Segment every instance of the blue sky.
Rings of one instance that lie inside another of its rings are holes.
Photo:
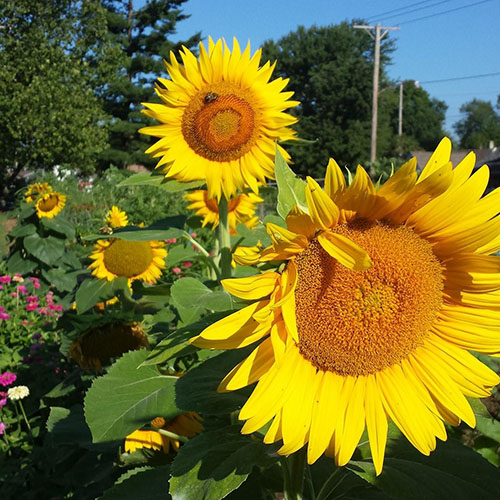
[[[452,133],[452,126],[460,117],[459,109],[462,104],[474,98],[490,100],[495,104],[500,91],[500,0],[377,0],[308,0],[188,0],[183,6],[184,11],[190,18],[178,24],[177,39],[184,39],[200,30],[205,40],[210,35],[214,38],[224,37],[230,41],[234,35],[243,44],[249,39],[254,50],[266,39],[277,39],[302,25],[308,27],[314,25],[323,26],[357,18],[367,19],[371,25],[378,22],[387,26],[400,26],[400,31],[391,31],[389,36],[396,40],[396,50],[393,55],[393,63],[389,70],[389,76],[394,79],[416,79],[433,96],[445,101],[449,105],[445,127]],[[497,76],[437,83],[424,83],[428,81],[498,72]],[[441,15],[435,15],[444,11],[451,11]],[[425,16],[433,16],[426,19],[417,19]],[[138,0],[138,6],[145,2]],[[400,13],[415,10],[404,15]]]

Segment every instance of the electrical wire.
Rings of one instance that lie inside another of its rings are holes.
[[[427,19],[446,14],[467,8],[468,8],[488,2],[493,1],[491,0],[484,0],[477,2],[463,6],[448,10],[432,14],[418,18],[409,20],[406,20],[399,23],[399,25],[407,24]]]
[[[489,77],[500,75],[500,72],[495,72],[493,73],[481,74],[458,77],[454,77],[450,78],[433,80],[425,81],[419,81],[420,84],[429,84],[445,82],[461,80],[472,79],[480,78]]]
[[[452,0],[441,0],[437,2],[426,6],[414,9],[409,10],[401,13],[395,14],[388,16],[389,17],[384,16],[384,21],[391,18],[404,16],[405,15],[420,11],[426,9],[438,6],[439,5],[450,2]]]
[[[433,1],[435,0],[424,0],[418,2],[394,9],[375,15],[370,16],[367,18],[368,20],[372,19],[376,19],[402,10]]]

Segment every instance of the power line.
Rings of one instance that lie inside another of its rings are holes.
[[[461,80],[472,79],[487,77],[495,76],[500,75],[500,72],[495,72],[493,73],[483,74],[466,76],[449,78],[443,79],[434,80],[426,81],[419,81],[420,84],[428,84],[445,82]],[[490,0],[485,0],[488,1]]]
[[[383,16],[385,16],[393,13],[396,12],[419,5],[427,3],[435,0],[425,0],[418,2],[402,7],[390,10],[376,15],[370,16],[369,15],[368,19],[377,19]]]
[[[399,25],[407,24],[434,17],[441,15],[446,14],[467,8],[468,8],[488,2],[493,1],[491,0],[484,0],[477,2],[463,6],[448,10],[432,14],[418,18],[404,21],[400,22]]]
[[[437,6],[441,4],[450,2],[452,0],[442,0],[435,3],[423,7],[412,9],[401,13],[390,15],[392,16],[384,17],[384,21],[391,18],[403,16],[408,14]]]

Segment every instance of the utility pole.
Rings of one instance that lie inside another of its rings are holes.
[[[399,27],[382,27],[379,22],[375,26],[369,25],[354,25],[353,28],[366,30],[371,37],[375,40],[374,67],[373,80],[372,116],[371,147],[370,161],[373,162],[376,160],[376,146],[377,134],[378,112],[378,99],[379,77],[380,55],[380,43],[390,30],[399,30]],[[373,32],[375,29],[375,35]]]
[[[399,106],[398,127],[398,135],[402,137],[403,123],[403,82],[400,82],[399,87]]]

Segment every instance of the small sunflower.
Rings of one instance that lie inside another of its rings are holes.
[[[237,224],[242,223],[250,229],[254,228],[258,223],[258,218],[255,214],[257,204],[263,202],[263,199],[253,193],[247,194],[240,194],[230,199],[228,203],[228,221],[231,232],[235,234]],[[207,190],[196,190],[184,195],[185,199],[191,203],[187,208],[195,211],[196,215],[203,217],[203,227],[210,223],[214,230],[219,224],[219,211],[216,199],[209,199]]]
[[[125,277],[129,279],[129,282],[139,279],[147,283],[155,283],[161,275],[162,271],[165,267],[165,259],[168,252],[164,249],[165,243],[160,241],[130,241],[111,238],[106,240],[98,240],[94,246],[95,250],[89,255],[90,259],[95,260],[88,266],[92,270],[92,275],[100,279],[105,279],[111,281],[119,277]]]
[[[91,329],[85,332],[76,339],[72,344],[68,352],[68,357],[72,359],[85,370],[90,371],[100,372],[103,364],[108,364],[110,360],[132,350],[137,350],[143,347],[149,347],[148,339],[138,322],[131,322],[129,323],[108,323]]]
[[[106,221],[111,228],[115,228],[124,227],[128,225],[128,217],[126,212],[121,210],[116,206],[112,206],[108,213],[106,217]]]
[[[29,186],[25,194],[25,199],[27,203],[31,203],[35,201],[40,194],[52,191],[54,189],[47,183],[34,183]]]
[[[161,158],[158,164],[167,177],[182,181],[205,180],[210,197],[219,199],[222,192],[228,200],[238,189],[242,191],[247,187],[257,194],[259,183],[265,184],[266,178],[274,178],[274,159],[277,140],[289,140],[295,138],[295,132],[287,127],[297,121],[293,116],[286,114],[285,110],[296,106],[299,102],[289,100],[294,92],[282,92],[289,80],[280,78],[269,81],[275,66],[267,62],[260,68],[261,49],[251,56],[249,44],[242,53],[235,38],[232,53],[223,39],[216,42],[209,38],[208,50],[200,43],[198,60],[185,46],[181,51],[181,65],[171,51],[170,62],[165,62],[170,79],[159,79],[155,89],[162,104],[144,103],[147,108],[145,114],[157,120],[162,124],[143,128],[141,132],[161,139],[146,151],[156,158]],[[288,161],[290,156],[278,145],[281,152]]]
[[[487,165],[474,172],[475,156],[472,152],[453,169],[450,162],[451,142],[444,138],[418,177],[415,158],[406,163],[377,190],[363,168],[359,166],[351,185],[347,187],[341,170],[332,159],[327,168],[324,191],[313,179],[307,178],[306,197],[309,214],[294,209],[287,217],[287,229],[270,223],[266,226],[273,245],[262,252],[261,262],[281,261],[277,271],[268,271],[252,277],[223,280],[223,286],[231,295],[255,302],[206,328],[193,342],[201,348],[235,349],[259,342],[254,351],[225,377],[218,390],[231,391],[258,382],[238,417],[246,421],[241,432],[252,433],[271,421],[264,438],[266,444],[282,440],[281,454],[291,454],[307,444],[308,463],[314,463],[324,452],[342,466],[349,461],[366,427],[376,472],[382,471],[389,417],[420,452],[427,455],[436,447],[436,439],[447,440],[445,423],[456,426],[463,421],[473,428],[476,419],[466,397],[484,398],[499,381],[499,376],[480,362],[468,350],[498,356],[500,352],[500,257],[492,255],[500,249],[500,188],[483,197],[490,176]]]
[[[62,194],[55,192],[47,192],[40,194],[35,204],[37,216],[40,218],[46,217],[51,219],[61,212],[65,205],[66,201],[66,196]]]
[[[158,451],[169,452],[171,447],[176,452],[180,446],[180,441],[172,437],[160,433],[154,430],[137,430],[126,437],[124,448],[126,452],[132,453],[141,448],[149,448]],[[156,428],[165,430],[181,436],[190,438],[198,434],[203,430],[202,419],[196,412],[186,412],[168,421],[162,417],[158,417],[151,421],[151,426]]]

